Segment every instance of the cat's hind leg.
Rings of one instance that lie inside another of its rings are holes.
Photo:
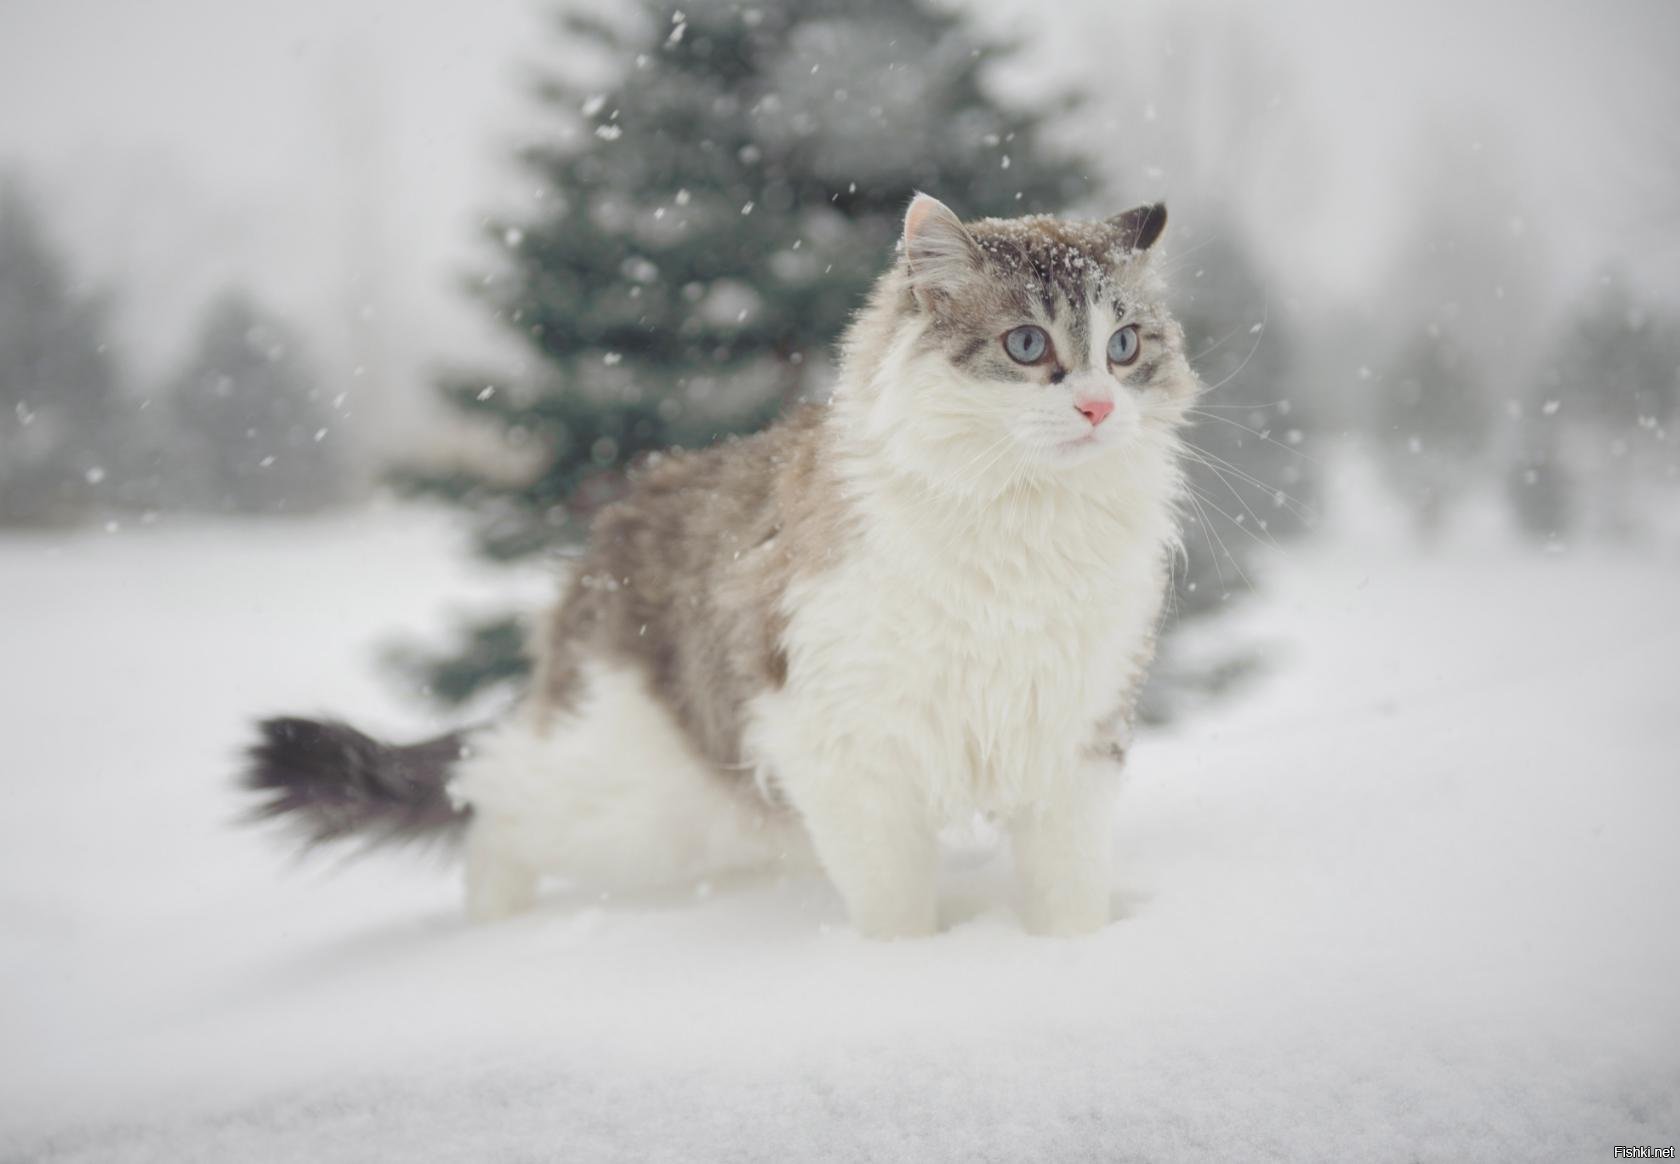
[[[527,911],[535,904],[539,877],[538,872],[520,860],[509,838],[498,834],[507,826],[489,814],[480,814],[470,823],[465,844],[465,895],[467,916],[474,921],[493,921]]]
[[[650,695],[640,671],[622,664],[593,661],[582,666],[576,703],[543,724],[531,716],[516,717],[477,738],[450,791],[475,813],[467,850],[468,906],[476,916],[500,916],[530,905],[539,876],[556,875],[588,888],[613,890],[664,887],[720,873],[765,866],[797,853],[806,844],[795,819],[760,796],[748,773],[720,770],[701,761],[667,709]]]

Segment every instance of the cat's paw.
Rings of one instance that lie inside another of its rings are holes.
[[[468,920],[476,924],[494,923],[529,912],[534,908],[534,898],[522,896],[515,898],[504,896],[477,895],[469,898],[466,905],[466,915]]]
[[[1112,918],[1108,897],[1105,892],[1098,901],[1094,896],[1089,900],[1075,901],[1042,902],[1031,905],[1024,911],[1023,922],[1029,932],[1038,936],[1071,937],[1092,933],[1108,925]]]
[[[472,922],[492,922],[529,911],[536,904],[538,877],[531,870],[511,860],[491,843],[491,839],[479,834],[469,843],[464,882],[466,913]]]
[[[861,936],[874,940],[890,940],[925,937],[935,934],[938,930],[936,909],[932,900],[888,901],[853,906],[850,911],[852,925]]]

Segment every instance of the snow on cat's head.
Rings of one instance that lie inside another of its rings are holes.
[[[1171,444],[1198,387],[1185,357],[1182,331],[1168,310],[1151,251],[1167,221],[1164,205],[1145,205],[1099,222],[1071,221],[1041,216],[962,223],[947,206],[926,194],[917,196],[906,214],[896,293],[888,300],[898,317],[894,344],[881,363],[877,416],[885,412],[900,450],[950,489],[987,492],[1011,480],[1068,473]]]

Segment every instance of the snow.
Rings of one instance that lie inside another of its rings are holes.
[[[453,868],[419,856],[296,862],[274,836],[234,827],[233,757],[256,713],[332,709],[399,735],[429,726],[368,667],[376,645],[436,627],[441,611],[542,584],[498,578],[459,560],[459,539],[435,520],[399,510],[260,526],[160,525],[105,535],[0,539],[0,725],[8,801],[0,841],[0,1158],[61,1161],[680,1160],[1464,1159],[1496,1152],[1551,1159],[1609,1159],[1612,1144],[1670,1144],[1680,1126],[1679,729],[1672,674],[1680,639],[1673,554],[1596,550],[1544,557],[1477,536],[1420,556],[1354,532],[1270,560],[1267,596],[1185,638],[1185,652],[1263,648],[1269,672],[1172,729],[1142,736],[1119,818],[1114,925],[1085,940],[1027,938],[1009,913],[1005,862],[971,842],[952,855],[944,934],[916,943],[868,944],[849,934],[831,891],[815,880],[742,881],[620,901],[558,895],[535,916],[477,929],[459,919]]]

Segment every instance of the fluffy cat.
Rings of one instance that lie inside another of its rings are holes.
[[[293,719],[266,721],[245,783],[266,796],[261,815],[296,814],[318,839],[404,837],[464,828],[468,911],[496,918],[529,906],[547,873],[604,886],[647,885],[815,855],[861,933],[885,938],[935,930],[938,829],[982,812],[1008,829],[1024,891],[1026,925],[1054,935],[1089,931],[1108,921],[1111,810],[1135,695],[1152,652],[1176,535],[1180,426],[1198,389],[1151,250],[1165,223],[1164,206],[1144,206],[1096,223],[1036,217],[963,223],[941,201],[919,194],[907,210],[900,253],[845,336],[840,381],[829,403],[801,407],[759,435],[647,464],[625,500],[604,510],[538,644],[538,669],[520,711],[495,727],[397,749],[340,724]]]

